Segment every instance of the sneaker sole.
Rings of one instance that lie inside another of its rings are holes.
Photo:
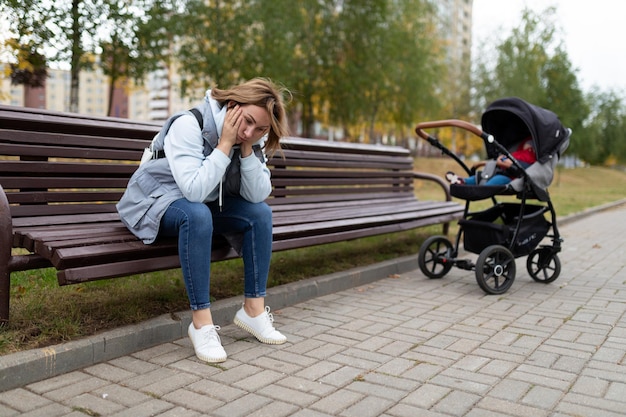
[[[235,316],[234,324],[251,334],[258,340],[263,343],[268,344],[277,345],[282,344],[286,342],[286,338],[280,340],[264,338],[262,337],[248,325],[240,320]]]
[[[200,360],[209,363],[218,363],[225,362],[227,359],[227,357],[219,358],[215,358],[205,357],[201,356],[196,353],[196,357]]]

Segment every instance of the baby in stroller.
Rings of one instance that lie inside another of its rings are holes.
[[[500,154],[494,162],[493,170],[493,175],[489,175],[485,169],[478,181],[476,175],[463,178],[458,177],[454,172],[450,171],[446,173],[446,179],[452,184],[460,184],[475,185],[479,184],[490,185],[503,185],[508,184],[512,180],[520,176],[519,170],[506,155]],[[515,151],[510,155],[517,160],[524,169],[535,163],[537,159],[532,143],[532,138],[529,136],[523,140]],[[473,167],[474,171],[478,168],[489,164],[489,162],[483,161]]]

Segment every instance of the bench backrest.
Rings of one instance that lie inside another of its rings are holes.
[[[88,118],[83,116],[14,107],[0,107],[0,182],[11,205],[11,217],[41,216],[115,212],[114,204],[121,196],[130,176],[136,168],[136,161],[142,150],[158,130],[158,125],[111,118]]]
[[[113,218],[116,214],[115,206],[135,169],[144,149],[159,129],[161,124],[129,121],[125,119],[89,117],[80,115],[7,106],[0,106],[0,182],[11,205],[12,218],[58,215],[101,214],[110,212]],[[402,195],[413,195],[412,160],[407,150],[399,147],[348,144],[301,138],[284,138],[282,156],[279,152],[269,162],[275,189],[268,202],[273,205],[312,203],[380,198],[385,199]]]

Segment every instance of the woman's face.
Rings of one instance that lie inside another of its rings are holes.
[[[246,105],[241,105],[242,113],[242,120],[237,133],[237,144],[244,142],[253,143],[257,141],[270,130],[270,120],[269,115],[265,108],[256,105],[248,104]]]

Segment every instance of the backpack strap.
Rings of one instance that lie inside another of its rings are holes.
[[[199,125],[201,131],[203,128],[203,118],[201,113],[197,108],[193,108],[189,110],[195,117]],[[166,157],[164,150],[157,150],[152,153],[152,158],[150,159],[160,159]]]
[[[203,128],[203,118],[201,113],[197,108],[193,108],[189,110],[196,118],[198,122],[201,131]]]

